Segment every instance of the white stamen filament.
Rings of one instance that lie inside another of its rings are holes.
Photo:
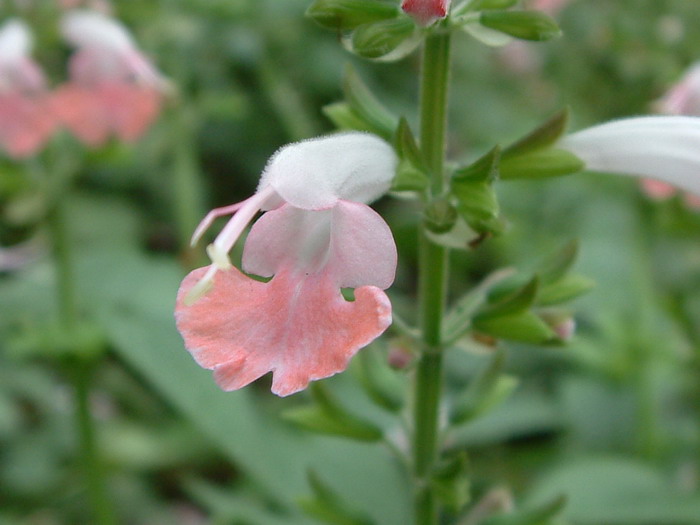
[[[276,192],[270,185],[258,192],[245,202],[243,204],[233,216],[218,235],[213,243],[220,252],[228,253],[247,226],[261,209],[269,198]]]

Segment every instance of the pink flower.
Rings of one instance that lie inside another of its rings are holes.
[[[667,92],[657,103],[657,108],[660,113],[674,115],[683,115],[700,116],[700,63],[696,63],[687,71],[680,81]]]
[[[176,320],[188,350],[202,367],[213,369],[216,382],[226,391],[238,389],[273,371],[272,392],[283,397],[305,388],[310,381],[328,377],[345,369],[352,355],[383,333],[391,322],[391,305],[383,290],[392,284],[398,258],[389,226],[366,204],[388,191],[398,161],[391,147],[376,136],[354,132],[304,141],[281,148],[266,164],[256,194],[243,202],[210,212],[194,233],[195,242],[218,216],[235,213],[207,250],[214,264],[191,272],[182,283],[177,297]],[[227,255],[259,210],[265,212],[253,226],[243,247],[242,268],[244,272],[270,280],[266,282],[247,276],[231,265]],[[354,288],[354,301],[344,299],[341,288]]]
[[[445,18],[449,11],[451,0],[403,0],[402,5],[403,10],[417,21],[420,25],[428,25],[434,22],[438,19]]]
[[[55,121],[50,110],[50,101],[41,69],[29,58],[31,43],[31,36],[26,25],[18,20],[9,20],[0,29],[0,144],[10,156],[18,158],[30,156],[38,151],[50,137],[55,128]]]
[[[138,50],[126,29],[116,21],[100,13],[86,10],[76,10],[66,14],[62,22],[62,31],[66,39],[78,49],[70,63],[70,81],[58,89],[55,95],[55,110],[60,119],[77,137],[90,146],[100,146],[113,134],[123,141],[135,141],[145,132],[159,114],[163,91],[167,83]]]

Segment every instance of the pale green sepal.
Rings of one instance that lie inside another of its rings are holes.
[[[482,25],[488,28],[501,32],[519,39],[534,41],[545,41],[561,36],[561,31],[557,24],[552,18],[541,12],[537,11],[507,11],[495,10],[493,11],[485,11],[481,13],[479,20]]]
[[[372,0],[315,0],[306,11],[306,16],[310,18],[323,27],[338,31],[350,31],[361,25],[393,18],[399,15],[398,5]]]
[[[519,0],[469,0],[457,6],[452,10],[451,15],[453,17],[459,16],[469,12],[478,11],[484,9],[507,9],[517,4]]]
[[[350,107],[359,118],[370,128],[369,130],[387,140],[391,140],[398,123],[399,119],[383,106],[366,85],[352,67],[349,64],[345,69],[342,87],[345,98]]]
[[[552,329],[539,317],[531,311],[524,311],[519,313],[495,317],[490,316],[482,318],[478,316],[474,318],[474,329],[499,339],[503,339],[527,343],[538,344],[558,339],[556,335]]]
[[[430,202],[426,207],[424,213],[424,224],[427,229],[434,233],[441,234],[449,232],[456,224],[458,217],[457,211],[451,203],[446,198],[439,198]]]
[[[502,151],[502,157],[505,158],[520,155],[542,149],[552,145],[564,135],[568,124],[569,116],[569,109],[565,108],[554,115],[535,129]]]
[[[282,413],[283,418],[296,424],[301,427],[314,432],[350,438],[355,440],[371,442],[379,441],[383,435],[382,431],[376,425],[351,414],[331,396],[330,392],[319,382],[312,384],[310,388],[315,404],[292,408]]]
[[[414,166],[411,162],[406,159],[400,159],[396,175],[392,183],[392,191],[402,192],[405,191],[415,191],[420,192],[426,189],[429,183],[429,180],[425,173]]]
[[[414,51],[422,41],[422,33],[416,26],[412,19],[407,16],[360,26],[353,32],[351,39],[351,51],[360,56],[370,59],[382,61],[395,61],[403,58]]]
[[[453,183],[465,181],[478,182],[493,182],[498,179],[499,169],[499,165],[501,154],[500,146],[495,147],[471,164],[465,167],[457,169],[452,176]]]
[[[462,250],[468,250],[472,248],[472,244],[480,239],[481,235],[471,228],[463,218],[459,217],[453,228],[447,232],[438,234],[425,228],[426,235],[430,241],[438,245],[453,249]]]
[[[472,382],[467,390],[456,402],[450,413],[450,423],[457,425],[469,422],[486,413],[506,400],[517,386],[518,382],[516,378],[502,374],[505,362],[505,356],[503,352],[497,352],[490,363]]]
[[[561,495],[535,508],[517,511],[510,513],[496,515],[488,518],[482,522],[482,525],[519,525],[548,524],[560,514],[564,510],[567,500],[565,496]]]
[[[455,514],[459,513],[471,499],[471,486],[468,474],[468,461],[466,453],[462,452],[436,466],[431,480],[431,484],[438,499],[448,510]]]
[[[426,171],[426,165],[422,154],[410,126],[405,118],[401,117],[395,133],[395,139],[394,141],[397,153],[401,158],[405,158],[419,170]]]
[[[461,26],[464,31],[478,41],[490,47],[502,47],[512,42],[514,38],[504,33],[484,26],[478,21],[471,21],[462,25]]]
[[[543,149],[517,156],[503,157],[500,166],[500,175],[502,180],[517,179],[533,179],[554,177],[567,175],[579,172],[585,169],[585,163],[574,154],[562,149]]]
[[[597,284],[593,280],[581,275],[575,274],[569,274],[555,282],[542,287],[538,295],[537,302],[537,306],[548,306],[561,304],[574,299],[590,291]]]
[[[359,362],[361,371],[360,380],[362,387],[375,404],[391,412],[398,412],[403,406],[404,388],[399,374],[390,367],[386,358],[383,354],[378,352],[376,347],[371,347],[360,352],[357,358]]]
[[[347,102],[337,102],[323,106],[322,111],[327,118],[340,130],[349,130],[374,132],[373,126],[365,120],[354,111]]]
[[[479,233],[500,234],[506,226],[499,218],[499,205],[494,189],[490,183],[482,182],[463,181],[458,182],[454,181],[452,185],[452,193],[458,201],[457,209],[459,213],[472,229]]]
[[[513,276],[516,271],[511,268],[505,268],[497,271],[489,275],[479,284],[459,299],[448,313],[443,324],[442,341],[448,345],[453,343],[471,328],[472,318],[481,306],[485,304],[490,291],[501,282]]]
[[[359,511],[351,507],[332,489],[326,484],[314,470],[307,471],[307,478],[313,492],[313,497],[300,499],[299,504],[303,511],[312,517],[322,522],[333,525],[376,525],[373,520]]]
[[[401,117],[395,132],[394,141],[395,148],[400,159],[396,177],[393,182],[392,190],[397,191],[422,191],[426,189],[429,183],[429,179],[426,173],[426,166],[413,134],[405,118]]]

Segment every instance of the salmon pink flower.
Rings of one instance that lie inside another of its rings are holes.
[[[112,134],[125,141],[135,141],[148,129],[159,113],[166,82],[144,56],[140,53],[127,30],[117,21],[98,12],[86,10],[75,10],[66,14],[62,21],[62,34],[77,50],[70,62],[70,81],[58,89],[55,95],[55,109],[60,119],[77,137],[90,146],[101,146]]]
[[[446,17],[449,11],[451,0],[403,0],[402,5],[403,10],[417,21],[420,25],[427,25],[431,24],[437,20]]]
[[[560,142],[559,146],[572,152],[584,161],[587,169],[601,172],[646,177],[670,184],[682,190],[700,196],[700,118],[683,116],[649,116],[617,120],[583,130],[566,137]]]
[[[365,133],[354,132],[308,140],[281,148],[266,164],[256,194],[238,204],[212,211],[193,234],[195,243],[217,216],[235,213],[207,250],[213,263],[190,273],[182,283],[177,297],[176,320],[188,350],[202,367],[213,369],[216,382],[226,391],[238,389],[273,371],[272,392],[283,397],[305,388],[310,381],[328,377],[345,369],[352,355],[383,333],[391,322],[391,304],[383,291],[393,283],[397,260],[396,248],[388,225],[366,204],[388,191],[398,162],[392,148],[379,138]],[[243,249],[242,270],[259,278],[250,277],[231,265],[227,254],[259,211],[265,212],[252,227]],[[354,300],[346,300],[340,291],[345,288],[354,288]]]
[[[26,157],[37,152],[51,135],[55,128],[55,121],[50,110],[50,99],[41,70],[29,57],[31,46],[31,35],[26,25],[18,20],[9,20],[0,29],[0,145],[12,157]]]

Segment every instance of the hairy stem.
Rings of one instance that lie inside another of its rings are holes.
[[[414,474],[416,482],[415,503],[416,525],[435,525],[438,521],[439,510],[431,484],[431,475],[438,453],[439,413],[442,388],[442,349],[441,332],[445,308],[448,271],[448,250],[427,240],[425,231],[421,231],[419,259],[419,303],[423,345],[417,367],[415,389],[413,450]],[[429,197],[440,195],[445,187],[444,163],[447,120],[447,99],[449,72],[450,36],[446,33],[435,33],[427,38],[424,44],[421,75],[420,126],[420,144],[431,178]]]

